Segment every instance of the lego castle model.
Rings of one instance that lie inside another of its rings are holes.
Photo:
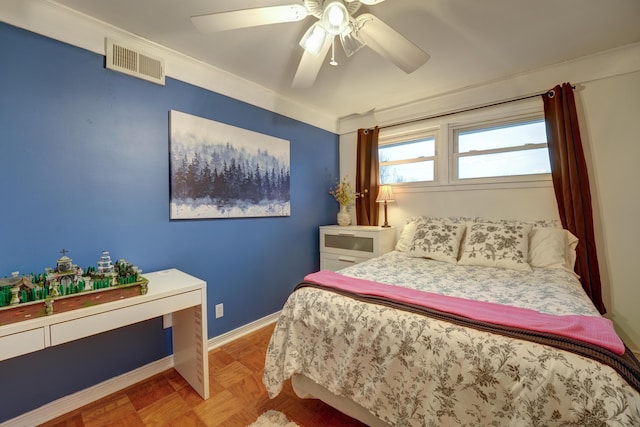
[[[96,267],[89,267],[85,271],[73,262],[71,258],[67,256],[68,251],[63,249],[62,255],[57,261],[55,269],[46,268],[44,274],[32,274],[28,276],[20,276],[19,272],[13,272],[10,278],[0,278],[0,313],[12,307],[38,303],[44,303],[44,315],[53,314],[53,300],[85,294],[132,287],[140,288],[138,294],[146,294],[148,281],[141,276],[141,269],[123,259],[113,262],[108,251],[102,251]],[[92,304],[87,298],[83,298],[81,302],[86,306]],[[117,297],[122,299],[124,293],[120,292]],[[127,297],[137,294],[128,292]],[[109,298],[102,298],[103,302]],[[116,297],[115,293],[112,298]]]

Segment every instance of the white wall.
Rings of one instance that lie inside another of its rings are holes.
[[[403,106],[387,112],[377,112],[375,117],[360,117],[356,121],[341,123],[340,174],[355,177],[356,127],[383,126],[438,114],[515,98],[532,93],[541,93],[560,83],[569,82],[577,85],[576,95],[582,137],[590,175],[598,254],[603,285],[603,295],[609,318],[613,320],[620,335],[634,352],[640,353],[640,276],[635,270],[636,260],[633,244],[640,241],[640,228],[637,221],[640,216],[640,141],[637,124],[640,117],[640,44],[581,59],[499,82],[413,105]],[[443,192],[430,189],[395,190],[397,201],[388,207],[389,222],[400,229],[407,216],[421,214],[475,216],[494,218],[550,219],[558,217],[554,193],[551,183],[525,188],[477,189],[470,187],[463,189],[446,188]]]
[[[593,202],[600,269],[605,292],[604,298],[609,314],[622,338],[637,354],[640,349],[640,277],[635,243],[640,242],[640,143],[639,133],[640,105],[640,71],[587,83],[579,92],[582,109],[579,113],[583,143],[592,162],[590,173],[591,188],[594,194]]]

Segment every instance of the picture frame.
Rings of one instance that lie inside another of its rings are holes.
[[[170,109],[170,220],[290,216],[290,141]]]

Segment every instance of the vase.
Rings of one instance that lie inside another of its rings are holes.
[[[346,226],[350,225],[351,221],[351,216],[347,205],[340,205],[340,209],[337,215],[337,221],[338,225],[342,226]]]

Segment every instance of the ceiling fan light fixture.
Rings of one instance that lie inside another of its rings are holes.
[[[306,31],[299,44],[303,48],[308,52],[314,55],[319,55],[325,43],[326,38],[327,34],[325,30],[320,23],[321,22],[316,22]]]
[[[341,1],[330,1],[324,8],[321,21],[324,28],[329,34],[336,35],[340,34],[349,26],[349,13],[347,9]]]
[[[356,31],[354,31],[353,25],[350,24],[345,31],[340,34],[340,38],[343,49],[348,57],[350,57],[363,47],[366,45],[365,41],[358,36]]]
[[[385,0],[360,0],[360,3],[367,5],[374,5],[382,2]]]

